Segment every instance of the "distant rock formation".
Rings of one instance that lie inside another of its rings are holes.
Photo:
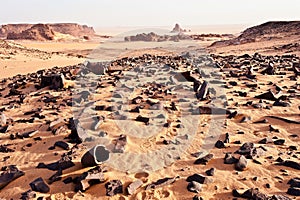
[[[35,39],[35,34],[39,35],[40,33],[42,36],[42,40],[50,40],[54,38],[52,37],[51,36],[52,32],[56,33],[54,32],[65,34],[67,34],[74,37],[83,39],[86,38],[90,38],[94,36],[95,36],[95,32],[93,28],[85,25],[81,25],[74,23],[55,23],[51,24],[12,24],[2,25],[0,28],[0,37],[2,38],[13,39]]]
[[[138,34],[134,36],[127,36],[123,39],[128,42],[131,41],[137,41],[154,42],[173,41],[178,41],[182,40],[193,39],[189,36],[181,34],[173,35],[159,35],[153,32],[149,32],[151,33],[144,33]]]
[[[174,28],[172,29],[171,33],[180,33],[185,31],[180,27],[180,25],[176,23]]]
[[[223,46],[236,45],[254,42],[259,41],[267,41],[272,39],[276,39],[284,38],[297,35],[300,35],[300,21],[275,21],[273,22],[267,22],[257,26],[251,27],[242,32],[242,34],[235,38],[228,40],[218,41],[214,43],[211,45],[212,47]]]
[[[7,39],[14,40],[24,39],[27,40],[37,40],[41,41],[46,40],[54,40],[55,33],[54,32],[50,26],[46,24],[37,24],[35,25],[34,25],[30,28],[23,31],[19,33],[11,32],[7,34]]]

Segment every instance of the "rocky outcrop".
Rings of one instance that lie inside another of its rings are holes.
[[[7,39],[14,40],[24,39],[27,40],[37,40],[41,41],[46,40],[54,40],[55,34],[51,27],[49,25],[43,24],[37,24],[35,25],[34,25],[30,28],[23,31],[19,33],[11,32],[7,34]]]
[[[47,40],[51,40],[51,34],[56,32],[59,33],[71,35],[71,36],[79,38],[89,38],[94,36],[95,32],[93,28],[86,25],[81,25],[74,23],[57,23],[49,24],[51,23],[47,24],[12,24],[2,25],[0,28],[0,37],[2,38],[13,39],[33,39],[38,35],[44,33],[51,33],[50,35],[46,34],[43,38]]]
[[[177,33],[186,32],[186,30],[182,29],[179,24],[176,23],[174,28],[172,29],[171,33]]]
[[[191,37],[186,35],[181,34],[173,35],[159,35],[153,32],[149,32],[151,33],[144,33],[138,34],[134,36],[127,36],[123,39],[126,41],[137,41],[154,42],[172,41],[177,41],[182,40],[191,39]]]
[[[288,37],[294,35],[299,35],[300,33],[300,21],[274,21],[272,22],[267,22],[257,26],[251,27],[242,32],[242,34],[235,38],[228,40],[219,41],[215,42],[210,46],[214,47],[221,46],[236,45],[254,42],[259,41],[266,41],[271,39]]]

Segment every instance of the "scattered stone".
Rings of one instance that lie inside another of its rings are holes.
[[[7,122],[7,118],[5,114],[3,113],[1,113],[0,118],[0,126],[5,126]]]
[[[224,160],[224,164],[234,164],[238,162],[238,158],[237,160],[232,154],[229,153],[226,153]]]
[[[2,153],[6,153],[13,152],[16,150],[12,149],[11,149],[7,147],[4,145],[0,145],[0,152]]]
[[[212,169],[207,170],[205,173],[209,176],[214,176],[215,172],[215,168],[210,168]]]
[[[57,147],[59,147],[65,150],[69,150],[70,149],[70,145],[67,143],[63,141],[58,141],[56,142],[55,142],[54,146]]]
[[[205,100],[207,98],[208,92],[208,82],[204,81],[201,86],[199,90],[199,91],[196,92],[196,95],[197,99],[201,100]]]
[[[195,195],[192,200],[203,200],[203,198],[199,196]]]
[[[75,165],[72,161],[72,160],[69,156],[65,155],[58,161],[53,163],[48,164],[40,163],[38,164],[37,168],[46,168],[50,170],[56,171],[60,169],[63,170],[67,169],[74,166]]]
[[[279,165],[281,165],[295,169],[300,170],[300,163],[298,163],[294,161],[289,160],[285,160],[285,161],[279,163]]]
[[[193,163],[196,164],[200,164],[205,165],[213,158],[213,154],[208,154],[204,156],[205,157],[199,158]]]
[[[215,147],[219,149],[224,148],[226,147],[223,141],[219,140],[215,143]]]
[[[192,192],[199,193],[202,191],[202,185],[198,182],[194,181],[190,181],[192,182],[189,182],[187,187],[188,191]]]
[[[106,195],[109,196],[113,196],[117,194],[123,193],[123,186],[121,181],[119,180],[114,180],[107,182],[105,185],[106,191]]]
[[[300,188],[300,178],[292,178],[294,179],[290,179],[287,184],[291,185],[289,186],[292,187],[296,187]]]
[[[277,101],[279,97],[275,95],[272,91],[269,91],[260,95],[255,96],[255,98],[262,99],[264,99],[272,101]]]
[[[49,186],[47,185],[41,177],[39,177],[29,184],[32,190],[38,192],[44,193],[48,193],[50,190]]]
[[[300,188],[292,187],[288,189],[287,194],[294,196],[300,196]]]
[[[50,90],[51,89],[57,90],[60,89],[64,87],[64,77],[63,75],[55,74],[51,74],[53,75],[49,75],[41,76],[41,85],[40,83],[41,88],[45,87],[50,86]]]
[[[242,157],[241,155],[238,161],[235,166],[235,169],[239,171],[244,171],[247,167],[248,162],[247,161],[246,157],[242,155]]]
[[[143,181],[139,179],[135,181],[128,185],[130,186],[127,187],[127,191],[129,195],[131,195],[135,193],[135,191],[143,185]]]
[[[1,168],[0,181],[0,189],[4,188],[7,185],[14,180],[24,175],[25,174],[24,172],[19,170],[15,165],[8,165],[10,166],[5,166]]]
[[[54,182],[61,180],[62,179],[61,175],[62,177],[62,170],[61,169],[57,169],[59,170],[49,178],[49,182],[47,183],[52,184]]]
[[[21,193],[21,198],[19,199],[24,200],[28,200],[36,198],[36,192],[32,191],[33,190],[28,190],[28,191]]]
[[[127,138],[126,135],[120,135],[116,142],[115,146],[113,150],[114,153],[124,153],[127,142]]]
[[[274,143],[276,145],[283,145],[285,143],[285,139],[277,139],[279,140],[275,140]]]
[[[100,145],[97,145],[85,153],[81,159],[81,163],[83,167],[90,167],[98,165],[105,161],[109,159],[109,153],[110,153],[104,146]]]
[[[178,179],[179,179],[178,175],[177,177],[171,178],[167,177],[162,179],[157,180],[157,181],[147,185],[145,189],[146,190],[152,189],[156,189],[156,188],[171,184],[172,184]]]
[[[208,178],[200,174],[194,174],[190,176],[188,177],[187,177],[186,181],[189,182],[190,182],[194,181],[199,183],[202,184],[209,182]]]
[[[74,178],[73,181],[75,184],[75,192],[80,191],[85,191],[93,185],[105,182],[104,172],[108,171],[105,168],[101,166],[97,166],[97,167],[91,169],[86,172],[85,172],[79,176]]]
[[[150,119],[147,117],[142,117],[140,114],[136,119],[136,121],[143,122],[147,125],[149,124]]]
[[[65,179],[62,181],[66,184],[72,183],[73,181],[72,177],[69,177]]]

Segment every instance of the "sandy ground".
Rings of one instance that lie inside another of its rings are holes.
[[[182,155],[181,159],[169,166],[154,172],[144,173],[127,173],[110,169],[105,175],[108,180],[120,179],[125,186],[138,178],[143,178],[145,185],[162,178],[180,176],[181,178],[173,184],[146,191],[142,187],[133,195],[119,194],[113,197],[106,197],[104,183],[93,186],[87,191],[83,193],[79,192],[75,193],[72,184],[65,184],[61,181],[54,182],[51,186],[51,191],[46,194],[38,193],[38,197],[43,195],[47,199],[102,199],[125,200],[191,200],[196,194],[188,191],[185,179],[194,173],[205,174],[206,169],[216,168],[215,176],[211,177],[211,182],[204,184],[199,196],[206,200],[223,199],[233,199],[232,189],[244,190],[257,187],[262,192],[270,195],[279,194],[285,195],[288,188],[287,181],[292,178],[299,177],[299,170],[274,165],[276,157],[280,156],[284,159],[290,159],[299,162],[299,158],[292,157],[287,153],[289,146],[293,145],[299,147],[299,138],[290,138],[292,134],[300,135],[300,124],[291,124],[268,117],[274,115],[300,121],[299,110],[300,98],[293,98],[290,103],[292,107],[274,107],[269,110],[242,106],[249,101],[258,102],[254,96],[268,90],[270,81],[282,88],[286,86],[299,85],[299,79],[291,82],[288,76],[294,73],[286,70],[287,76],[276,75],[272,76],[257,74],[256,82],[259,86],[254,92],[245,87],[245,83],[252,83],[251,80],[240,78],[226,78],[223,73],[224,81],[237,81],[237,86],[225,90],[227,99],[230,99],[228,107],[233,107],[238,110],[239,116],[225,122],[221,129],[219,139],[224,140],[225,134],[230,132],[230,142],[225,149],[212,148],[210,152],[215,156],[207,165],[194,165],[196,158],[190,155],[197,152],[202,148],[204,133],[208,133],[211,117],[199,115],[200,121],[196,135],[187,151]],[[68,151],[59,148],[48,150],[57,140],[63,140],[69,134],[70,129],[55,136],[44,126],[46,121],[53,121],[59,118],[68,119],[73,115],[71,108],[63,105],[66,99],[70,99],[70,91],[55,91],[45,88],[38,90],[34,88],[34,84],[30,82],[21,90],[27,94],[23,104],[19,105],[13,103],[18,97],[3,98],[10,90],[4,86],[10,82],[1,85],[0,108],[6,107],[4,114],[15,121],[30,118],[30,116],[24,116],[24,112],[40,107],[44,108],[41,114],[45,115],[46,119],[36,120],[32,123],[26,122],[11,126],[8,132],[0,136],[1,144],[9,144],[8,148],[12,148],[16,151],[8,154],[0,153],[1,166],[16,164],[26,175],[19,178],[1,190],[0,198],[9,199],[19,199],[21,193],[30,189],[29,185],[35,178],[42,177],[46,180],[55,173],[46,169],[36,169],[37,164],[41,162],[49,163],[57,161],[63,153]],[[17,53],[9,59],[2,59],[0,63],[0,79],[18,74],[24,74],[56,66],[74,65],[83,62],[86,58],[79,58],[74,55],[85,55],[92,49],[98,47],[99,43],[95,42],[70,43],[53,43],[21,41],[20,44],[28,48],[37,49],[47,52],[60,52],[59,54],[46,58]],[[279,146],[270,143],[263,146],[268,150],[266,155],[257,159],[263,164],[258,164],[250,160],[246,171],[238,172],[234,169],[234,165],[227,165],[222,162],[226,152],[235,152],[244,142],[254,142],[257,148],[259,140],[265,137],[276,137],[285,139],[285,145]],[[241,54],[248,53],[253,54],[254,51],[262,51],[271,46],[273,42],[258,44],[247,44],[236,47],[213,49],[212,52],[223,54]],[[126,151],[148,151],[161,145],[163,132],[147,141],[142,142],[129,137]],[[77,176],[89,169],[81,166],[80,159],[87,149],[81,145],[74,160],[75,166],[63,171],[63,178]],[[31,138],[9,140],[9,134],[18,132],[22,133],[30,130],[38,130],[42,141],[36,141]],[[96,97],[100,104],[109,105],[113,87],[105,87],[97,91]],[[120,134],[113,120],[108,118],[106,122],[101,126],[101,130],[108,131],[113,138]],[[51,104],[45,105],[42,101],[45,95],[57,97],[58,101],[53,108]],[[170,112],[173,125],[170,137],[172,139],[172,133],[176,134],[175,126],[178,113]],[[240,124],[240,119],[244,116],[251,116],[251,120]],[[256,124],[252,122],[267,118],[268,124]],[[270,132],[268,126],[269,124],[278,128],[280,132]],[[246,97],[238,96],[235,91],[241,91],[249,93]],[[210,41],[198,42],[200,46],[208,46]],[[170,103],[172,97],[166,97],[166,104]],[[199,102],[200,105],[205,105],[210,101]],[[227,68],[226,73],[230,70],[236,70],[236,68]],[[98,113],[109,115],[108,111]],[[277,52],[270,51],[265,53],[273,54]],[[237,134],[242,130],[245,134]],[[233,143],[241,140],[241,144]],[[4,161],[6,155],[11,156]],[[257,182],[252,178],[258,177]],[[272,155],[272,159],[265,158]],[[270,188],[265,187],[268,182]],[[283,44],[279,42],[275,45]]]

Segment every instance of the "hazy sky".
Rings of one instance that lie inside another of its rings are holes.
[[[36,0],[2,0],[1,5],[0,24],[14,23],[59,22],[75,22],[83,24],[87,24],[96,27],[119,26],[170,26],[177,22],[183,25],[205,25],[228,24],[259,24],[266,21],[275,20],[300,20],[300,0],[204,0],[129,0]]]

